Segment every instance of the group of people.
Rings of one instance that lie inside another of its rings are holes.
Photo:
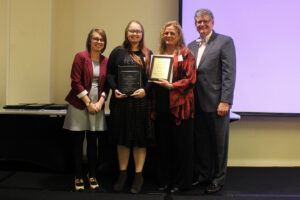
[[[85,178],[82,169],[83,142],[85,137],[87,141],[88,175],[86,175],[91,189],[100,188],[96,176],[97,152],[97,132],[108,130],[111,138],[117,149],[119,168],[119,175],[113,187],[114,191],[122,192],[127,181],[128,175],[127,171],[129,159],[132,151],[135,168],[135,172],[130,191],[134,193],[140,193],[144,181],[142,175],[148,147],[154,145],[157,150],[157,180],[159,190],[173,192],[189,190],[194,185],[201,184],[206,186],[205,192],[212,193],[220,191],[224,184],[226,174],[229,126],[229,111],[232,103],[235,80],[235,50],[233,41],[230,37],[213,32],[214,17],[211,11],[207,9],[198,9],[194,15],[195,27],[201,36],[185,47],[181,26],[175,21],[169,21],[161,27],[159,49],[156,54],[173,56],[172,75],[171,81],[161,79],[149,82],[150,68],[150,58],[153,52],[146,47],[144,39],[144,29],[141,23],[134,20],[129,22],[125,29],[125,36],[123,44],[113,49],[108,59],[102,55],[106,47],[107,42],[105,32],[101,29],[92,29],[88,35],[86,43],[86,51],[77,53],[74,59],[71,72],[71,90],[65,99],[69,104],[63,127],[69,130],[73,136],[73,145],[75,177],[74,182],[76,190],[83,190]],[[119,89],[119,79],[118,69],[130,65],[139,66],[141,73],[141,87],[131,94],[124,94]],[[110,100],[110,126],[107,127],[104,111],[104,103],[108,96],[109,88],[112,92]]]

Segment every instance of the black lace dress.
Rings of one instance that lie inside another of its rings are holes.
[[[111,137],[115,143],[119,145],[123,145],[129,147],[146,147],[154,143],[154,139],[153,124],[150,118],[151,110],[151,85],[148,81],[145,68],[144,55],[141,51],[133,52],[140,57],[143,63],[142,74],[142,88],[146,91],[146,96],[143,98],[136,98],[130,97],[119,99],[115,98],[114,91],[116,89],[118,89],[118,66],[120,66],[136,64],[132,58],[129,54],[127,50],[120,46],[114,49],[110,54],[107,66],[107,80],[108,84],[112,90],[112,95],[110,101],[110,124],[109,128]]]

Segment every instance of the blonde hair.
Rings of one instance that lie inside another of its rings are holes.
[[[142,31],[142,38],[140,42],[139,43],[139,48],[145,56],[146,71],[148,74],[150,63],[150,58],[149,53],[145,44],[144,39],[144,30],[143,26],[139,21],[135,20],[131,20],[127,25],[125,29],[125,38],[122,45],[129,53],[129,54],[138,65],[143,66],[143,64],[141,60],[138,56],[131,52],[131,44],[128,39],[128,31],[131,24],[134,23],[138,24],[141,27]]]
[[[164,53],[166,49],[166,45],[164,39],[164,33],[166,28],[170,26],[173,26],[176,30],[178,34],[178,41],[175,48],[177,52],[180,48],[185,47],[183,36],[182,29],[180,25],[177,21],[168,21],[168,22],[164,24],[160,31],[160,41],[158,54],[162,54]]]

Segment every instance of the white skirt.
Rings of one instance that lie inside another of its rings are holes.
[[[73,131],[83,131],[87,130],[92,131],[103,131],[107,130],[107,125],[105,117],[104,109],[95,114],[91,114],[85,109],[81,110],[69,104],[68,107],[67,113],[65,118],[63,128],[66,129]],[[97,90],[93,88],[91,91],[90,98],[92,102],[96,102],[97,100]]]

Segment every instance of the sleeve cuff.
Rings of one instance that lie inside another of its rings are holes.
[[[84,96],[88,94],[89,93],[85,90],[80,93],[76,95],[78,96],[77,97],[80,99]]]

